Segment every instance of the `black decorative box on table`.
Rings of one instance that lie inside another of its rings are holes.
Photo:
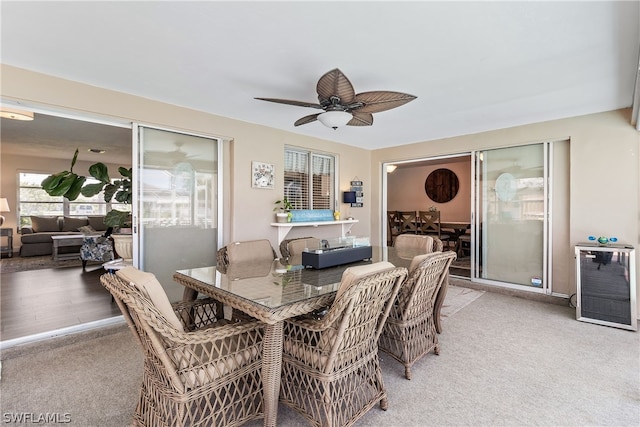
[[[319,249],[302,252],[302,265],[316,269],[320,269],[361,261],[367,259],[371,259],[372,255],[372,246],[355,246],[353,247],[339,247],[324,249]]]

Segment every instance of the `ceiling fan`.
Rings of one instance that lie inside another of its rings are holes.
[[[318,120],[326,126],[336,129],[340,126],[369,126],[373,124],[373,118],[372,114],[398,107],[415,99],[416,96],[398,92],[388,91],[373,91],[356,94],[351,82],[340,70],[336,68],[324,74],[319,80],[316,87],[319,103],[271,98],[254,98],[260,100],[291,105],[314,108],[324,110],[324,112],[310,115],[298,119],[293,125],[298,126]]]
[[[147,151],[143,154],[149,159],[150,162],[156,162],[162,164],[169,162],[182,162],[187,161],[196,155],[190,155],[182,149],[184,143],[176,141],[172,143],[177,147],[173,150],[167,151]]]

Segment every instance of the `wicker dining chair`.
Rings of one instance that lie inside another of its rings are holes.
[[[281,257],[289,263],[287,264],[298,265],[302,264],[302,253],[306,248],[313,249],[319,249],[321,240],[314,237],[303,237],[299,238],[286,239],[281,242],[279,246]]]
[[[434,317],[434,304],[437,293],[445,279],[451,262],[457,257],[454,251],[446,251],[417,256],[412,261],[407,280],[400,289],[396,302],[392,308],[379,340],[379,348],[400,362],[405,366],[405,377],[411,380],[411,368],[415,362],[428,353],[433,350],[435,354],[439,354],[439,346]]]
[[[241,241],[231,242],[217,251],[216,256],[216,263],[218,270],[224,272],[225,268],[231,263],[236,262],[250,262],[264,260],[274,260],[277,256],[275,251],[271,245],[270,241],[266,239],[259,239],[261,240]]]
[[[143,272],[131,266],[113,273],[101,275],[101,282],[112,294],[143,351],[144,363],[140,393],[132,424],[136,426],[236,426],[263,416],[263,402],[261,368],[263,325],[260,321],[219,321],[215,315],[215,301],[208,299],[198,299],[192,302],[170,304],[162,287],[153,274]]]
[[[443,241],[433,236],[406,234],[402,234],[394,245],[396,250],[395,255],[406,260],[409,256],[413,259],[417,252],[424,254],[435,252],[442,252],[444,249]],[[434,307],[434,319],[437,333],[442,333],[441,311],[446,294],[448,290],[449,280],[449,272],[447,268],[446,276],[437,292]]]
[[[442,244],[440,240],[431,236],[412,234],[402,234],[397,236],[394,242],[393,246],[396,250],[397,255],[401,257],[406,254],[408,254],[412,257],[418,253],[425,254],[437,251],[438,244],[434,241],[436,239]],[[442,252],[442,247],[441,245],[440,250]]]
[[[383,410],[387,410],[387,398],[378,357],[377,341],[399,287],[406,277],[407,269],[403,267],[394,267],[389,261],[348,268],[344,273],[333,304],[322,314],[303,316],[285,321],[280,401],[298,412],[314,426],[350,426],[378,402]]]

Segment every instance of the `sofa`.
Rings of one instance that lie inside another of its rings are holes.
[[[103,234],[107,228],[104,223],[104,215],[98,216],[77,217],[37,216],[31,216],[31,226],[23,226],[21,229],[21,239],[20,256],[24,257],[50,255],[53,253],[53,241],[51,237],[55,235],[80,235],[101,233]],[[80,253],[80,246],[60,247],[60,253]]]

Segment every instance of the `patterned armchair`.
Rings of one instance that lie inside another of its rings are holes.
[[[86,267],[87,261],[93,261],[106,262],[114,259],[114,252],[112,243],[110,239],[101,235],[85,235],[83,239],[83,243],[80,250],[80,257],[82,261],[83,271]]]

